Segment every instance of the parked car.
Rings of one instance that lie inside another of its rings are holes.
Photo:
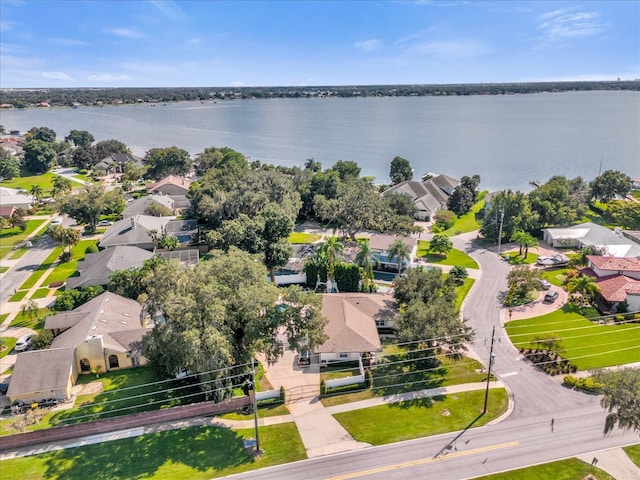
[[[550,282],[544,279],[541,279],[540,282],[543,288],[548,290],[551,286]]]
[[[28,334],[19,338],[16,343],[13,349],[17,352],[25,351],[29,349],[31,345],[31,339],[33,336],[33,334]]]
[[[555,291],[549,290],[545,295],[543,302],[544,303],[552,303],[557,299],[559,295],[557,291]]]
[[[113,225],[113,222],[108,220],[102,220],[97,223],[97,226],[109,226]]]
[[[0,383],[0,395],[4,395],[7,393],[9,385],[9,383],[3,382],[5,383]]]
[[[298,359],[298,366],[303,367],[304,367],[310,366],[311,363],[310,354],[308,350],[304,350],[300,352]]]

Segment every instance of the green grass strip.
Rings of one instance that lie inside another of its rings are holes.
[[[47,288],[40,288],[35,291],[35,293],[30,297],[33,299],[44,298],[48,296],[51,289]]]
[[[589,474],[593,475],[597,480],[616,480],[616,479],[597,467],[592,466],[576,458],[563,460],[534,466],[491,475],[484,476],[475,478],[475,480],[542,480],[546,479],[561,480],[575,480],[588,478]]]
[[[623,449],[630,459],[640,468],[640,444],[635,444],[637,445],[628,446],[623,448]]]
[[[311,244],[321,239],[321,235],[319,234],[305,233],[297,232],[293,232],[289,235],[288,242],[292,244]]]
[[[30,290],[22,290],[17,292],[9,298],[8,302],[18,302],[24,299],[24,298]]]
[[[4,357],[10,353],[13,349],[17,340],[17,338],[11,337],[3,337],[4,339],[4,349],[0,351],[0,359]]]
[[[264,454],[258,458],[253,458],[244,450],[243,440],[254,436],[254,429],[232,431],[226,428],[209,426],[195,427],[149,434],[137,437],[2,461],[2,476],[8,478],[19,478],[23,480],[48,479],[82,480],[90,478],[99,480],[117,478],[167,480],[186,479],[197,480],[220,477],[266,467],[306,459],[306,453],[295,424],[291,422],[260,428],[260,441]]]
[[[469,255],[457,249],[453,249],[445,256],[432,254],[428,253],[430,242],[421,239],[418,244],[417,256],[425,258],[428,263],[438,264],[452,266],[462,266],[466,268],[478,269],[479,267],[476,261]]]
[[[19,290],[29,289],[33,287],[44,274],[46,270],[48,270],[58,258],[62,252],[62,247],[59,246],[54,248],[52,252],[36,270],[22,285]]]
[[[335,418],[356,440],[374,445],[380,445],[429,436],[484,425],[506,411],[508,403],[508,396],[505,389],[492,389],[489,394],[488,413],[482,416],[485,391],[468,392],[378,406],[336,414]]]

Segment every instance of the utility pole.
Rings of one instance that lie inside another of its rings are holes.
[[[501,253],[501,244],[502,234],[504,215],[504,208],[501,212],[500,223],[499,227],[498,246],[498,255],[502,254]]]
[[[256,388],[255,365],[253,355],[251,359],[252,379],[253,387],[252,403],[254,418],[255,437],[256,441],[256,447],[255,454],[259,456],[262,452],[260,449],[259,433],[258,424],[257,409]]]
[[[494,345],[495,331],[495,325],[493,325],[490,350],[489,366],[488,369],[487,382],[485,394],[483,414],[486,414],[487,410],[488,402],[489,389],[492,366],[494,359],[493,349]]]

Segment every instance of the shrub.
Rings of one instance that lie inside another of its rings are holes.
[[[326,395],[327,391],[326,383],[323,379],[320,384],[320,394],[322,395]]]
[[[53,333],[49,330],[44,330],[32,336],[31,343],[31,347],[35,350],[41,350],[49,348],[51,344],[53,339]]]
[[[60,260],[63,264],[64,263],[71,261],[73,259],[73,255],[71,251],[64,251],[60,256]]]
[[[96,244],[90,244],[85,250],[85,254],[92,253],[98,253],[99,251],[99,250]]]
[[[283,402],[281,403],[286,403],[286,391],[284,387],[282,385],[280,388],[280,400]]]

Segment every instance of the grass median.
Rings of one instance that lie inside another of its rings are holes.
[[[384,405],[345,412],[333,415],[340,424],[358,441],[378,445],[386,444],[481,426],[496,418],[507,410],[508,402],[508,395],[505,389],[490,389],[487,414],[482,415],[485,391],[466,392]]]
[[[445,256],[428,253],[430,246],[430,242],[421,239],[418,243],[417,257],[422,257],[429,263],[451,266],[462,266],[466,268],[478,269],[479,267],[476,261],[469,255],[459,250],[455,249],[450,250]]]
[[[68,449],[20,458],[1,461],[2,477],[26,480],[47,479],[83,480],[89,478],[96,480],[120,478],[145,478],[157,480],[187,478],[194,480],[216,478],[266,467],[306,459],[306,453],[295,424],[293,422],[260,428],[260,446],[265,452],[260,458],[252,458],[244,449],[243,440],[254,437],[254,429],[234,430],[212,426],[193,427],[149,434],[127,439]]]

